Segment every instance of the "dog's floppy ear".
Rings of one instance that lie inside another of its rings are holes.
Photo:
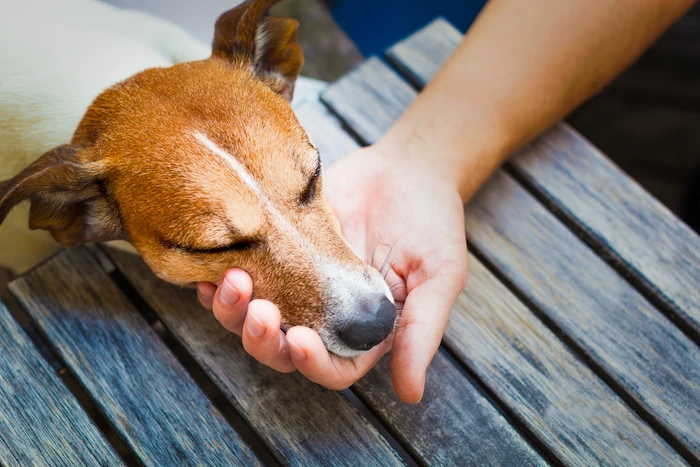
[[[49,151],[15,177],[0,183],[0,223],[2,223],[12,208],[23,200],[31,202],[29,225],[31,229],[44,229],[49,231],[56,240],[64,246],[95,241],[104,241],[124,239],[124,233],[117,209],[107,193],[102,180],[104,170],[100,162],[85,162],[81,156],[84,151],[81,147],[73,145],[63,145]]]
[[[279,0],[247,0],[238,6],[222,14],[216,22],[212,51],[212,55],[224,58],[242,66],[253,66],[256,73],[276,92],[291,101],[295,82],[301,71],[304,62],[302,50],[296,41],[297,20],[268,16],[268,9]]]

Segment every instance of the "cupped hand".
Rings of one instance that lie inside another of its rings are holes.
[[[292,371],[296,368],[309,379],[330,389],[344,389],[360,379],[391,348],[391,365],[394,388],[401,399],[407,402],[418,402],[422,396],[427,368],[439,347],[453,303],[465,284],[467,272],[467,255],[462,201],[454,184],[449,182],[425,160],[405,160],[389,148],[376,145],[350,154],[324,172],[324,189],[341,224],[343,233],[357,254],[384,274],[401,312],[396,331],[386,342],[352,359],[342,358],[328,352],[316,332],[307,328],[293,327],[284,334],[280,329],[280,313],[276,306],[265,300],[251,300],[252,282],[245,272],[234,269],[227,271],[218,288],[212,284],[199,283],[198,292],[202,305],[213,310],[215,316],[225,328],[242,336],[244,348],[257,360],[279,371]]]

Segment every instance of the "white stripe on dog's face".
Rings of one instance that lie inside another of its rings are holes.
[[[194,135],[196,139],[215,154],[222,158],[236,173],[241,180],[256,194],[261,205],[270,215],[276,226],[287,234],[295,239],[296,243],[317,258],[322,256],[316,249],[280,211],[276,207],[267,197],[262,190],[260,186],[243,164],[240,163],[235,157],[224,150],[202,133],[196,132]]]
[[[223,159],[237,174],[242,181],[255,192],[262,201],[264,196],[260,187],[245,167],[233,156],[222,149],[202,133],[197,132],[193,134],[197,140],[214,153]]]

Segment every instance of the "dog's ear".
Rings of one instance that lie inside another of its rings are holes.
[[[15,177],[0,183],[0,223],[2,223],[12,208],[23,200],[31,202],[29,225],[31,229],[44,229],[49,231],[56,240],[64,246],[95,241],[106,241],[124,239],[124,231],[119,217],[118,210],[109,196],[103,182],[104,170],[101,163],[85,161],[85,150],[76,145],[64,145],[49,151]]]
[[[221,57],[242,66],[253,66],[256,73],[263,80],[276,92],[291,101],[295,82],[301,71],[304,62],[302,50],[296,40],[297,20],[268,16],[269,8],[279,0],[247,0],[238,6],[222,14],[216,22],[212,51],[213,56]]]

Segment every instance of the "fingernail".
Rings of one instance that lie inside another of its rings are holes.
[[[262,322],[252,314],[248,314],[248,316],[246,320],[246,324],[249,332],[252,336],[258,338],[262,336],[265,332],[265,328]]]
[[[294,360],[300,361],[305,360],[306,356],[306,355],[303,349],[296,344],[289,340],[288,339],[288,343],[290,350],[291,355]]]
[[[220,298],[222,302],[226,305],[234,305],[240,300],[240,294],[225,278],[221,285]]]

